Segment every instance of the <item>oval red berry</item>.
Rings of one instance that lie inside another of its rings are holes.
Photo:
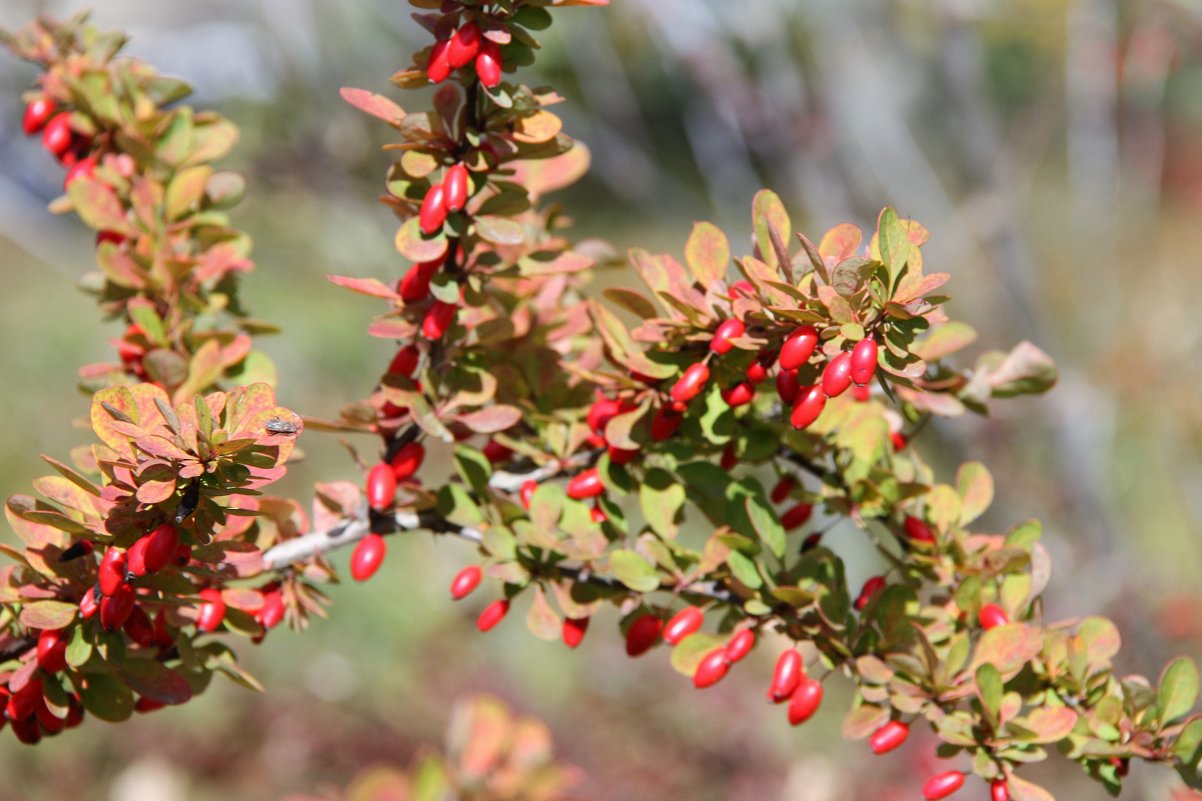
[[[475,565],[470,565],[459,571],[454,578],[450,586],[451,595],[453,600],[460,600],[468,595],[478,587],[482,579],[482,569]]]
[[[790,649],[783,652],[777,661],[768,694],[769,699],[774,703],[780,703],[789,699],[793,694],[805,676],[803,660],[800,653],[794,649]]]
[[[780,367],[784,370],[795,370],[809,360],[818,343],[818,331],[812,326],[806,325],[795,330],[785,338],[780,350],[779,361]]]
[[[657,616],[652,614],[644,614],[633,621],[627,631],[625,642],[626,653],[631,657],[637,657],[651,649],[659,640],[664,627],[663,621]]]
[[[710,342],[710,350],[714,353],[720,355],[728,353],[734,347],[731,341],[744,335],[747,326],[741,321],[733,318],[723,321],[717,328]]]
[[[699,395],[703,390],[710,377],[710,370],[704,362],[698,362],[688,367],[673,387],[670,393],[671,399],[678,403],[687,403]]]
[[[844,352],[834,357],[825,367],[822,375],[821,384],[824,394],[830,397],[836,397],[846,391],[851,384],[851,354]]]
[[[663,638],[665,642],[674,645],[679,643],[686,637],[698,631],[704,622],[704,612],[699,607],[689,606],[676,613],[669,621],[663,629]]]
[[[878,347],[876,341],[870,338],[866,338],[857,343],[851,352],[850,363],[850,374],[853,382],[859,385],[865,385],[870,382],[876,370],[878,357]]]
[[[799,685],[790,698],[788,709],[788,718],[791,725],[799,725],[812,717],[820,706],[823,696],[823,685],[818,681],[811,678],[805,678]]]
[[[499,599],[486,606],[477,619],[476,626],[479,631],[486,632],[492,629],[503,620],[509,611],[510,603],[508,599]]]
[[[819,384],[801,390],[800,395],[792,410],[790,417],[791,425],[796,429],[802,429],[806,428],[815,422],[824,410],[827,397]]]
[[[965,774],[958,771],[949,771],[937,775],[928,780],[923,787],[923,796],[926,801],[939,801],[951,795],[960,789],[965,781]]]
[[[869,744],[872,751],[878,755],[886,753],[895,749],[902,745],[908,737],[909,731],[909,726],[901,721],[892,720],[877,729],[869,739]]]
[[[385,557],[387,545],[382,535],[371,533],[358,542],[352,554],[350,565],[350,571],[353,579],[357,581],[365,581],[373,576],[377,572]]]
[[[373,466],[366,479],[366,494],[369,507],[376,511],[382,511],[391,507],[395,501],[397,486],[396,475],[392,465],[382,462]]]

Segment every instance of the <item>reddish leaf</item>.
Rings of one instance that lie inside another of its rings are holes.
[[[383,120],[390,124],[397,125],[404,119],[405,113],[401,107],[391,100],[380,95],[365,90],[343,86],[340,90],[341,97],[347,102],[359,110]]]

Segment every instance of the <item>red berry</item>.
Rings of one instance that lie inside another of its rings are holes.
[[[60,718],[50,711],[43,697],[40,701],[35,711],[35,715],[36,719],[46,734],[54,735],[62,731],[66,727],[66,722],[64,718]]]
[[[699,395],[704,388],[710,377],[709,367],[703,362],[698,362],[689,366],[681,377],[675,384],[670,393],[671,399],[678,403],[687,403]]]
[[[823,686],[820,682],[812,678],[804,678],[790,698],[788,709],[788,717],[790,724],[796,726],[806,721],[815,714],[821,703],[823,696]]]
[[[519,492],[519,498],[524,509],[529,509],[532,497],[538,487],[538,482],[531,480],[526,480],[521,486]]]
[[[907,516],[904,521],[904,528],[909,539],[914,542],[933,543],[935,539],[930,527],[922,520],[913,516]]]
[[[1006,779],[997,779],[992,782],[990,787],[991,801],[1010,801],[1011,798],[1008,787],[1008,783]]]
[[[781,522],[786,531],[790,531],[803,525],[810,519],[812,512],[812,505],[803,502],[795,505],[781,515]]]
[[[16,720],[12,720],[12,729],[19,742],[28,745],[35,745],[42,740],[42,733],[36,718],[31,715],[24,719]]]
[[[449,40],[439,40],[433,46],[427,68],[427,78],[434,84],[440,83],[448,78],[452,70],[449,60],[448,52],[449,48]]]
[[[619,465],[624,465],[629,463],[635,459],[640,455],[641,450],[637,448],[631,449],[623,449],[610,445],[607,449],[607,453],[612,464]]]
[[[604,437],[606,427],[609,421],[619,414],[626,410],[623,404],[618,399],[600,398],[590,406],[586,416],[586,422],[592,432],[599,436]]]
[[[880,755],[895,749],[904,743],[909,733],[909,726],[901,721],[891,720],[876,730],[869,739],[869,745],[874,754]]]
[[[465,205],[468,197],[469,181],[467,167],[462,163],[457,163],[448,169],[443,182],[447,212],[459,212]]]
[[[742,382],[722,391],[721,396],[728,406],[732,407],[738,407],[750,403],[754,398],[756,393],[752,384],[748,382]]]
[[[43,697],[43,683],[40,677],[34,676],[19,690],[13,692],[7,702],[5,712],[8,718],[13,721],[19,721],[31,717],[35,712]]]
[[[430,292],[430,286],[432,279],[441,266],[441,259],[413,264],[398,283],[397,290],[405,304],[415,304],[427,298]],[[412,355],[413,365],[408,371],[390,369],[390,372],[397,372],[407,376],[411,376],[416,365],[417,357],[416,348],[410,344],[407,349],[402,349],[401,354],[410,349],[414,351]]]
[[[197,628],[201,631],[211,633],[221,626],[225,616],[226,608],[225,602],[220,591],[212,588],[206,588],[201,590],[199,594],[202,600],[197,617]]]
[[[891,443],[895,451],[899,451],[907,447],[908,441],[906,437],[899,432],[893,430],[890,434]]]
[[[85,710],[81,703],[73,697],[67,702],[69,703],[66,724],[66,728],[73,728],[81,724],[85,715]]]
[[[802,429],[806,428],[815,422],[821,414],[825,406],[827,396],[820,385],[815,385],[801,390],[799,398],[795,404],[791,413],[790,422],[795,429]]]
[[[501,82],[502,70],[502,63],[500,49],[496,42],[485,38],[480,45],[479,51],[475,59],[475,68],[481,84],[487,88],[496,87]]]
[[[165,703],[148,697],[142,696],[137,699],[134,706],[136,712],[142,714],[146,714],[163,708],[167,705]]]
[[[651,424],[651,435],[653,440],[657,442],[665,441],[675,433],[683,422],[683,416],[668,407],[660,407],[653,417]]]
[[[878,351],[877,343],[872,338],[866,338],[857,343],[851,352],[850,363],[850,375],[855,384],[866,385],[871,381],[877,367]]]
[[[979,619],[981,627],[986,630],[1009,623],[1009,618],[1005,611],[998,605],[990,603],[983,606],[979,613]]]
[[[798,374],[796,370],[782,370],[777,373],[775,380],[776,389],[779,397],[784,403],[789,404],[795,401],[801,389]]]
[[[391,374],[399,375],[410,378],[416,370],[420,357],[420,350],[413,344],[400,348],[390,363],[387,372]]]
[[[286,610],[282,594],[278,590],[264,593],[263,605],[256,615],[256,619],[266,629],[271,629],[277,626],[283,620]]]
[[[500,464],[508,461],[515,455],[513,450],[494,439],[490,439],[483,448],[482,452],[486,459],[492,464]]]
[[[853,385],[852,390],[852,397],[858,402],[867,402],[871,397],[871,389],[867,386]]]
[[[738,465],[739,458],[735,444],[733,442],[725,446],[719,462],[720,467],[725,471],[729,471]]]
[[[779,363],[782,370],[795,370],[809,360],[818,343],[818,332],[813,326],[805,325],[795,330],[786,337],[781,347],[779,357]]]
[[[145,576],[148,572],[145,562],[145,553],[148,542],[147,537],[141,537],[127,550],[126,571],[129,576],[136,577],[140,577]]]
[[[51,630],[43,630],[39,635],[36,650],[38,664],[44,672],[55,673],[65,670],[67,666],[65,654],[68,643],[65,629],[53,629]]]
[[[423,337],[432,340],[439,340],[454,321],[458,311],[458,304],[436,301],[427,312],[423,319],[421,328]]]
[[[505,617],[509,610],[510,602],[506,599],[501,599],[493,602],[485,607],[477,619],[476,626],[479,631],[486,632],[493,628]]]
[[[182,567],[187,566],[191,560],[191,546],[186,543],[180,543],[177,547],[172,557],[172,563],[177,566]]]
[[[923,787],[923,796],[926,801],[938,801],[951,795],[960,789],[965,781],[965,774],[958,771],[949,771],[937,775],[928,780]]]
[[[743,296],[750,298],[755,297],[757,293],[755,287],[748,280],[739,280],[729,287],[728,294],[729,299],[734,300],[738,299],[738,297]]]
[[[136,605],[123,626],[124,631],[134,643],[145,648],[153,647],[156,643],[156,636],[151,621],[142,607]]]
[[[147,543],[144,552],[144,564],[148,573],[156,573],[168,565],[172,560],[180,543],[178,528],[169,522],[160,525],[142,539]]]
[[[803,660],[800,653],[794,649],[790,649],[783,652],[777,661],[768,694],[769,699],[774,703],[780,703],[789,699],[793,694],[805,676]]]
[[[127,241],[127,237],[117,232],[109,230],[103,230],[98,232],[95,241],[97,247],[106,242],[119,246]]]
[[[768,366],[762,359],[757,357],[747,368],[745,374],[746,379],[753,384],[757,384],[767,379],[768,371]]]
[[[357,581],[365,581],[373,576],[381,565],[386,553],[386,544],[384,539],[380,534],[371,533],[357,543],[351,558],[350,567],[352,578]]]
[[[604,485],[596,468],[591,468],[573,477],[569,482],[567,488],[567,493],[570,498],[580,500],[600,496],[604,491]]]
[[[770,498],[773,503],[779,503],[786,499],[798,485],[796,478],[790,475],[783,475],[773,488],[770,494]]]
[[[396,481],[403,481],[412,477],[420,468],[423,462],[425,454],[424,446],[417,442],[410,442],[400,448],[391,461],[391,465]]]
[[[31,136],[42,130],[50,119],[55,114],[57,107],[54,101],[45,97],[38,97],[29,103],[25,110],[22,123],[25,134]]]
[[[366,494],[369,507],[373,510],[378,511],[386,510],[394,504],[397,487],[397,481],[396,474],[392,465],[382,462],[377,464],[370,470],[366,480]]]
[[[99,610],[99,600],[96,593],[97,586],[86,590],[79,603],[80,615],[82,619],[86,620],[92,618]]]
[[[477,24],[473,21],[467,23],[457,30],[450,38],[446,53],[450,66],[455,69],[461,68],[472,62],[478,53],[482,39],[480,30]]]
[[[676,645],[688,636],[699,630],[704,621],[704,613],[698,606],[688,606],[676,613],[668,622],[663,630],[663,640],[672,645]]]
[[[431,187],[426,194],[421,205],[419,213],[419,226],[422,233],[426,235],[433,235],[441,229],[446,219],[448,212],[445,188],[441,183]]]
[[[626,633],[625,645],[626,653],[631,657],[637,657],[651,649],[660,638],[664,627],[662,619],[653,614],[648,613],[640,616],[632,622]]]
[[[851,384],[851,355],[846,352],[842,352],[829,361],[823,371],[821,382],[822,391],[829,397],[835,397],[846,391]]]
[[[62,157],[70,149],[74,135],[70,127],[70,113],[61,111],[49,120],[42,131],[42,139],[43,147],[56,157]]]
[[[562,628],[562,638],[564,643],[570,648],[575,649],[580,645],[587,631],[589,624],[590,618],[586,617],[584,618],[565,618]]]
[[[732,664],[740,661],[747,656],[754,647],[756,640],[755,629],[744,628],[734,634],[725,646],[724,652],[726,660]]]
[[[92,157],[87,157],[77,162],[68,169],[65,176],[63,185],[65,191],[73,181],[82,176],[93,177],[95,169],[97,165],[96,159]]]
[[[732,318],[724,321],[717,328],[710,342],[710,349],[714,354],[722,355],[728,353],[734,346],[731,341],[744,335],[746,328],[745,324],[737,319]]]
[[[593,523],[598,524],[604,523],[608,520],[608,516],[601,507],[595,504],[590,511],[590,519]]]
[[[123,582],[112,594],[101,599],[99,611],[102,629],[113,631],[121,628],[129,618],[133,611],[136,601],[134,590],[130,584]]]
[[[713,650],[701,660],[694,672],[693,683],[696,688],[701,689],[711,686],[719,681],[727,674],[730,665],[726,658],[724,649],[720,648]]]
[[[482,579],[482,569],[476,565],[470,565],[459,571],[454,578],[450,586],[451,595],[453,600],[460,600],[468,595],[478,587]]]
[[[863,610],[874,596],[886,587],[886,582],[883,576],[874,576],[866,581],[861,590],[861,591],[854,604],[856,610]]]
[[[125,581],[126,566],[127,558],[126,552],[110,547],[102,557],[98,571],[99,586],[103,595],[111,597]]]
[[[822,538],[822,532],[816,532],[807,536],[803,542],[801,549],[802,554],[816,548],[820,543]]]

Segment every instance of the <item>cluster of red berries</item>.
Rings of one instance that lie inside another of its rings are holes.
[[[0,686],[0,730],[10,723],[13,733],[21,743],[32,745],[37,743],[45,736],[53,736],[66,729],[78,726],[85,718],[85,711],[77,692],[67,695],[64,703],[47,702],[42,672],[53,674],[67,669],[66,654],[67,641],[63,630],[48,630],[38,633],[36,668],[31,672],[21,671],[8,678],[6,686]]]
[[[71,112],[60,110],[54,100],[43,96],[34,99],[26,107],[23,118],[23,131],[30,136],[41,133],[43,147],[57,159],[64,167],[73,168],[90,152],[92,144],[91,138],[73,130],[71,126]]]
[[[493,88],[500,84],[503,66],[500,48],[497,42],[483,34],[475,21],[469,21],[461,26],[448,37],[437,41],[430,54],[426,72],[430,81],[436,84],[445,81],[454,71],[473,64],[480,83],[487,88]]]
[[[426,448],[419,442],[409,442],[399,448],[390,460],[377,463],[368,473],[366,481],[366,495],[369,508],[375,512],[385,512],[393,507],[398,488],[405,483],[416,483],[414,477],[424,461]],[[382,535],[371,533],[358,542],[352,554],[350,565],[351,575],[357,581],[365,581],[377,572],[386,554],[386,544]]]

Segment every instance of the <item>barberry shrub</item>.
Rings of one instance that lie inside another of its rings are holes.
[[[954,766],[914,790],[929,799],[950,797],[975,773],[996,799],[1050,799],[1018,770],[1055,750],[1117,794],[1131,758],[1167,764],[1201,788],[1202,717],[1193,712],[1200,678],[1191,660],[1174,659],[1156,681],[1113,672],[1120,634],[1104,617],[1049,623],[1040,599],[1051,573],[1039,523],[1027,520],[1001,533],[972,530],[994,495],[990,472],[974,461],[940,481],[913,443],[928,417],[985,412],[994,400],[1051,389],[1057,374],[1051,360],[1032,343],[983,354],[968,368],[955,358],[977,335],[945,313],[947,274],[925,270],[926,228],[886,207],[870,232],[846,223],[812,239],[794,230],[784,203],[768,189],[751,198],[752,252],[736,253],[718,227],[698,222],[677,257],[632,248],[626,258],[645,288],[612,287],[596,298],[582,291],[590,269],[618,257],[596,242],[573,244],[560,209],[543,199],[587,170],[587,151],[562,132],[555,91],[517,83],[513,73],[532,62],[554,6],[604,6],[604,0],[410,0],[432,42],[391,78],[399,88],[435,87],[432,109],[413,113],[374,91],[343,89],[344,100],[393,129],[383,202],[398,216],[396,281],[330,275],[333,284],[378,299],[384,307],[367,332],[397,344],[370,394],[332,419],[303,418],[275,403],[276,372],[252,340],[272,327],[250,317],[236,294],[239,275],[252,268],[250,240],[226,214],[243,194],[243,178],[216,165],[235,143],[238,129],[221,115],[180,104],[189,87],[121,54],[124,36],[43,18],[4,40],[11,51],[42,69],[22,124],[65,169],[64,194],[50,205],[96,231],[97,272],[84,281],[106,316],[126,323],[114,362],[81,369],[95,441],[64,461],[44,456],[55,472],[7,502],[6,517],[23,544],[0,570],[0,722],[29,744],[92,716],[112,721],[193,698],[217,672],[254,687],[228,642],[237,634],[256,642],[283,622],[298,630],[324,609],[330,550],[352,546],[351,577],[368,581],[386,558],[389,537],[418,530],[466,541],[464,566],[448,590],[452,599],[488,594],[476,627],[487,633],[520,609],[533,635],[579,647],[602,605],[618,606],[625,650],[633,658],[670,645],[670,662],[700,690],[725,680],[756,646],[772,650],[776,670],[757,679],[793,726],[814,716],[835,673],[855,689],[842,733],[881,755],[902,746],[914,725],[932,729]],[[268,495],[304,430],[367,434],[377,445],[358,478],[317,484],[310,504]],[[840,519],[852,521],[879,556],[880,574],[851,587],[830,527]],[[443,482],[423,466],[428,441],[453,444],[454,476]]]

